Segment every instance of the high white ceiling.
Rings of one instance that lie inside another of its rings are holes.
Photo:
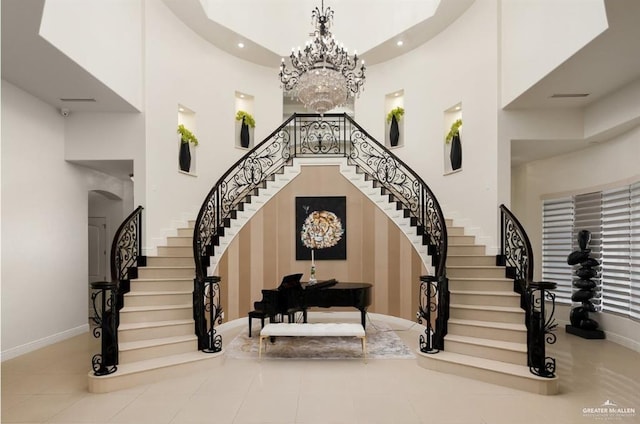
[[[289,55],[292,48],[302,47],[313,31],[311,15],[315,7],[321,7],[321,2],[317,0],[273,0],[267,1],[237,0],[162,0],[187,26],[217,47],[233,55],[260,65],[278,67],[282,57]],[[440,32],[466,11],[475,0],[327,0],[323,5],[334,10],[334,22],[330,32],[352,53],[355,48],[368,65],[378,63],[403,54],[421,45]],[[237,48],[240,42],[244,43],[244,49]],[[397,44],[401,39],[404,43],[400,48]]]
[[[2,78],[19,87],[57,108],[65,107],[76,111],[135,112],[135,108],[39,36],[38,32],[44,0],[2,0]],[[640,78],[640,0],[605,0],[609,29],[509,104],[506,109],[582,108]],[[246,60],[276,69],[283,55],[288,55],[293,39],[303,46],[311,30],[311,10],[320,4],[315,0],[162,0],[177,16],[197,33],[221,49]],[[475,0],[326,0],[325,5],[335,10],[333,34],[349,48],[356,48],[369,65],[385,61],[403,54],[424,43],[444,29],[468,9]],[[512,165],[580,149],[598,140],[517,140],[512,143]],[[589,93],[587,97],[563,99],[551,98],[552,93]],[[63,98],[95,98],[96,102],[63,102]],[[260,17],[264,25],[255,25],[255,18],[244,20],[246,13]],[[396,13],[404,8],[411,11],[411,16]],[[242,50],[238,48],[238,41],[246,44]],[[401,48],[395,44],[398,40],[405,42]],[[290,17],[289,21],[282,19],[282,13]],[[205,9],[209,12],[214,21],[207,16]]]

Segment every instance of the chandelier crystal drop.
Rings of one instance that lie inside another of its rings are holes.
[[[356,53],[350,56],[345,48],[337,43],[329,29],[333,20],[333,11],[328,6],[325,10],[323,0],[320,9],[316,7],[312,13],[312,23],[315,28],[312,39],[306,43],[304,49],[293,49],[289,57],[291,67],[287,68],[284,57],[280,67],[280,78],[284,91],[304,104],[307,109],[322,114],[336,107],[346,104],[349,97],[355,97],[359,95],[365,79],[365,66],[363,61],[358,69],[358,57]]]

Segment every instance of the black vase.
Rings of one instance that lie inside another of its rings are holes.
[[[185,172],[189,172],[190,168],[191,158],[190,150],[188,142],[181,142],[180,146],[179,157],[179,165],[181,170]]]
[[[250,140],[249,128],[247,124],[245,122],[245,118],[243,117],[241,126],[240,137],[240,141],[241,147],[246,148],[250,147],[249,146]]]
[[[462,153],[461,142],[459,134],[457,134],[452,137],[451,146],[450,157],[452,170],[456,170],[461,168],[462,160]]]
[[[390,132],[389,134],[390,144],[393,148],[394,147],[398,145],[400,133],[399,132],[398,124],[397,120],[395,116],[392,116],[392,120],[390,126]]]

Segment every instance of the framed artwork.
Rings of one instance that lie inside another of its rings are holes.
[[[295,197],[295,210],[296,260],[312,260],[312,250],[315,260],[346,260],[346,196],[325,196],[323,197]]]

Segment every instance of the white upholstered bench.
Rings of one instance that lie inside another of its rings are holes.
[[[340,337],[346,337],[353,336],[361,339],[363,353],[365,362],[367,358],[366,339],[366,334],[362,325],[353,323],[271,323],[264,326],[260,333],[259,359],[261,359],[264,339],[279,336],[304,336],[321,337],[325,336]]]

